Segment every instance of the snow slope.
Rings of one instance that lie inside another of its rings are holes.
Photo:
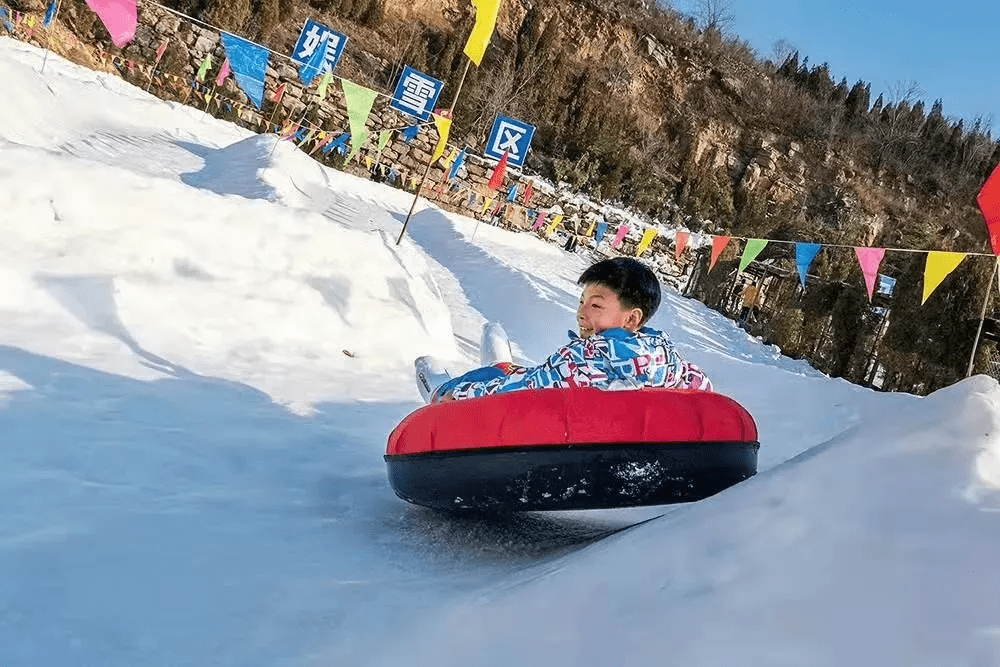
[[[755,415],[762,435],[759,476],[698,504],[599,512],[531,514],[492,521],[449,517],[406,505],[391,494],[381,457],[387,434],[420,400],[412,380],[412,358],[435,353],[459,370],[474,365],[482,322],[500,319],[523,360],[539,360],[564,341],[578,294],[574,281],[587,262],[529,235],[506,232],[420,203],[404,243],[394,244],[411,195],[321,167],[289,144],[253,134],[50,55],[43,77],[40,50],[0,37],[1,118],[0,161],[0,608],[0,665],[511,665],[1000,665],[1000,439],[1000,387],[977,376],[926,398],[878,393],[828,378],[750,337],[720,315],[670,291],[652,324],[668,329],[682,351]]]

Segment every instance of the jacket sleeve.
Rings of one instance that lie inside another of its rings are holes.
[[[558,350],[538,366],[527,368],[520,368],[508,375],[488,381],[459,383],[444,395],[441,400],[470,398],[528,389],[534,389],[577,386],[580,382],[579,372],[587,366],[586,345],[585,339],[575,339]]]

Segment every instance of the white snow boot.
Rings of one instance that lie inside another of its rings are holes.
[[[432,356],[419,356],[414,363],[418,390],[426,403],[430,403],[436,389],[452,377],[440,361]]]
[[[509,363],[513,361],[509,339],[503,327],[497,322],[488,322],[484,325],[481,340],[481,366],[486,367],[502,362]]]

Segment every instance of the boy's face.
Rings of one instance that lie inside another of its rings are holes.
[[[624,308],[615,292],[606,286],[594,283],[588,283],[584,285],[577,313],[577,322],[579,326],[579,334],[583,339],[611,328],[620,327],[632,331],[637,330],[641,324],[643,315],[641,309],[637,308],[628,309]]]

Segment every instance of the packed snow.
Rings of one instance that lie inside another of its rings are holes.
[[[826,376],[747,335],[728,319],[668,289],[653,325],[668,330],[682,352],[755,416],[761,434],[759,475],[696,504],[619,510],[528,514],[492,520],[441,515],[398,500],[388,485],[382,454],[391,428],[420,404],[411,366],[416,355],[436,354],[456,372],[475,366],[482,323],[494,319],[506,326],[520,361],[539,361],[564,341],[579,294],[574,281],[589,261],[527,233],[513,233],[420,203],[402,244],[395,243],[413,195],[322,167],[289,143],[254,134],[50,55],[42,75],[43,50],[0,38],[0,377],[0,665],[262,665],[547,665],[1000,666],[1000,387],[979,375],[924,398],[870,391]]]

